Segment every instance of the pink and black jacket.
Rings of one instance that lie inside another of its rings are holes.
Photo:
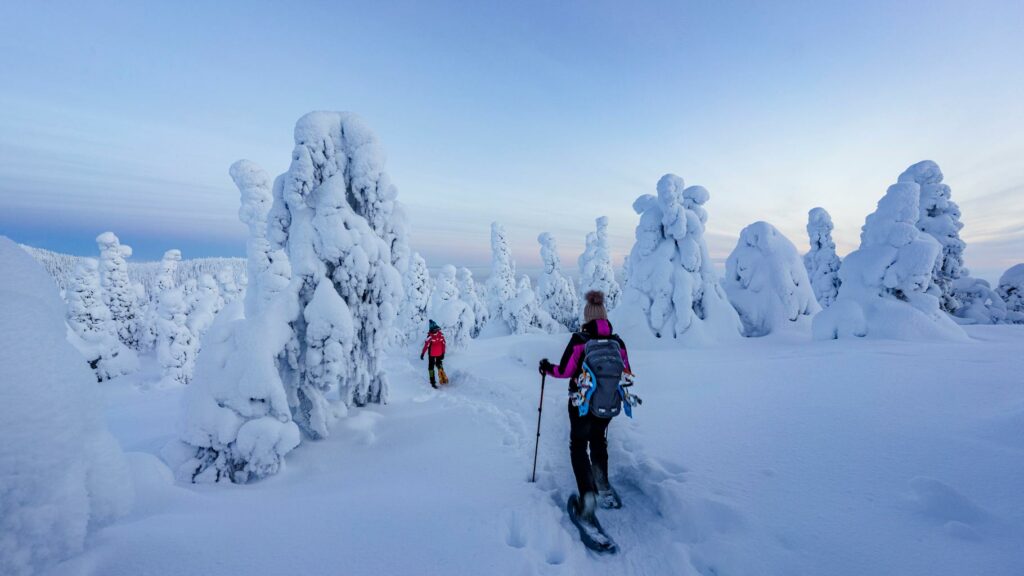
[[[569,387],[570,392],[575,392],[577,388],[576,381],[582,373],[582,368],[585,344],[591,339],[608,339],[618,342],[624,366],[627,372],[631,372],[626,346],[621,338],[613,333],[611,323],[605,319],[595,319],[583,325],[580,331],[573,334],[558,364],[552,366],[549,374],[557,378],[570,378]]]

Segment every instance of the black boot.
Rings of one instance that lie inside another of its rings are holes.
[[[622,507],[621,500],[614,488],[610,484],[605,471],[596,465],[591,467],[594,481],[597,490],[597,504],[604,509],[618,509]]]

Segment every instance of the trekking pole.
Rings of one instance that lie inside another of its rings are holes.
[[[533,467],[531,483],[535,482],[536,478],[536,468],[539,445],[540,431],[544,392],[546,377],[546,373],[542,373],[542,377],[540,399],[538,410],[538,418]]]

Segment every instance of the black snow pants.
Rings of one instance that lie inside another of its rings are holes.
[[[570,401],[568,407],[570,426],[570,458],[578,489],[581,498],[587,492],[598,492],[598,487],[594,475],[594,468],[607,480],[608,474],[607,429],[611,419],[600,418],[590,414],[580,417],[577,408]]]

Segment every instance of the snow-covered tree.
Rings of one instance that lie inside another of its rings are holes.
[[[0,235],[0,268],[5,276],[0,284],[0,421],[4,429],[0,447],[0,575],[21,576],[46,572],[51,566],[82,551],[86,541],[98,528],[130,510],[134,496],[133,479],[118,443],[108,431],[96,379],[73,346],[66,340],[65,308],[53,281],[36,261],[11,240]]]
[[[708,190],[699,186],[684,187],[683,179],[673,174],[666,174],[657,183],[657,196],[641,195],[632,206],[641,218],[636,230],[636,241],[629,255],[629,275],[622,301],[613,314],[613,320],[619,332],[632,335],[651,334],[658,338],[673,338],[693,343],[702,343],[740,337],[742,326],[736,311],[728,301],[709,256],[704,236],[707,213],[703,206],[709,198]]]
[[[766,335],[810,317],[821,310],[814,293],[806,270],[797,249],[785,236],[769,223],[758,221],[742,229],[737,245],[726,261],[726,273],[723,284],[730,301],[738,312],[744,327],[744,335],[752,337]]]
[[[562,273],[560,259],[554,237],[546,232],[539,235],[540,252],[543,268],[537,282],[537,295],[540,307],[544,310],[557,322],[570,330],[578,329],[579,322],[579,304],[577,295],[571,280]]]
[[[157,345],[157,358],[162,370],[161,384],[189,384],[192,378],[198,343],[197,339],[188,327],[186,302],[181,288],[173,288],[161,294],[159,305],[159,323]]]
[[[69,339],[84,357],[100,382],[133,372],[138,369],[138,361],[134,352],[122,344],[116,334],[110,318],[110,313],[102,299],[100,292],[98,265],[94,259],[81,259],[66,292],[67,308],[67,322],[70,329]]]
[[[427,311],[431,297],[431,281],[425,260],[418,253],[414,253],[411,257],[408,268],[403,278],[404,299],[396,323],[396,340],[401,344],[405,344],[416,339],[425,334],[427,325]]]
[[[821,307],[826,308],[835,300],[840,284],[838,273],[841,263],[840,259],[836,253],[836,247],[831,235],[833,225],[831,217],[825,209],[820,207],[816,207],[809,210],[808,221],[806,228],[809,236],[810,250],[803,257],[804,265],[808,275],[816,298]]]
[[[182,259],[181,251],[176,249],[166,250],[163,256],[160,265],[160,271],[156,279],[156,288],[158,294],[173,289],[176,284],[175,277],[178,266]]]
[[[860,248],[845,258],[839,272],[842,283],[834,304],[814,317],[812,327],[815,339],[832,339],[853,336],[904,339],[964,339],[965,333],[939,306],[940,293],[933,288],[932,270],[942,253],[942,246],[930,235],[917,229],[921,192],[918,183],[906,181],[890,186],[874,212],[868,216],[862,230]]]
[[[520,276],[515,297],[506,303],[503,309],[504,319],[512,334],[538,333],[556,333],[565,331],[565,327],[561,325],[540,307],[528,276],[524,275]]]
[[[291,267],[281,238],[272,243],[268,236],[268,215],[272,207],[273,197],[269,176],[256,164],[247,160],[239,160],[230,167],[229,173],[240,192],[241,200],[238,217],[248,228],[249,233],[246,245],[246,266],[248,279],[245,296],[245,313],[251,317],[267,305],[270,300],[288,286],[291,276]],[[278,210],[284,210],[283,217],[287,217],[287,212],[283,204]],[[274,230],[282,229],[279,221]]]
[[[959,304],[954,295],[953,283],[958,279],[969,275],[969,271],[964,267],[963,256],[965,245],[958,232],[964,227],[960,220],[961,215],[958,205],[951,200],[951,191],[949,186],[943,183],[943,175],[938,165],[934,161],[926,160],[912,165],[899,176],[898,182],[914,182],[920,186],[919,218],[917,222],[918,229],[929,234],[938,241],[942,248],[940,256],[937,260],[932,275],[933,288],[941,292],[940,305],[943,310],[950,313],[955,312]]]
[[[518,291],[515,273],[515,263],[512,258],[504,227],[499,222],[493,222],[491,226],[491,238],[492,260],[491,273],[486,282],[486,300],[489,316],[493,320],[506,318],[505,307],[516,296]]]
[[[110,312],[119,340],[128,347],[134,349],[139,347],[140,318],[138,308],[137,295],[129,278],[125,259],[131,256],[132,251],[129,246],[120,244],[118,237],[113,232],[106,232],[95,238],[100,250],[100,276],[101,290],[105,304]]]
[[[1005,303],[1007,311],[1006,321],[1013,323],[1024,323],[1024,262],[1013,266],[1006,270],[1000,278],[997,291]]]
[[[471,337],[471,333],[475,323],[472,310],[466,303],[461,300],[456,280],[456,268],[451,265],[445,265],[439,272],[435,281],[433,293],[430,300],[429,317],[437,323],[445,334],[447,343],[455,349],[465,348]]]
[[[596,290],[605,294],[605,307],[609,312],[615,309],[621,296],[621,289],[616,279],[610,253],[607,231],[608,223],[608,218],[603,216],[596,219],[596,231],[587,234],[585,248],[578,260],[580,275],[580,283],[578,295],[579,308],[578,315],[582,320],[582,313],[585,302],[584,296],[588,292]]]
[[[476,338],[489,320],[489,312],[487,307],[479,296],[476,284],[471,271],[467,268],[463,267],[458,270],[457,275],[460,297],[470,308],[473,312],[474,316],[474,326],[471,332],[471,337]]]
[[[198,279],[196,290],[191,294],[187,303],[187,325],[196,342],[197,348],[201,346],[202,338],[213,322],[216,315],[223,305],[223,300],[220,294],[218,285],[214,278],[208,274],[204,274]]]
[[[958,323],[963,324],[998,324],[1006,321],[1007,313],[1006,303],[987,281],[969,276],[964,276],[952,282],[952,293],[958,304],[957,309],[952,313]]]

